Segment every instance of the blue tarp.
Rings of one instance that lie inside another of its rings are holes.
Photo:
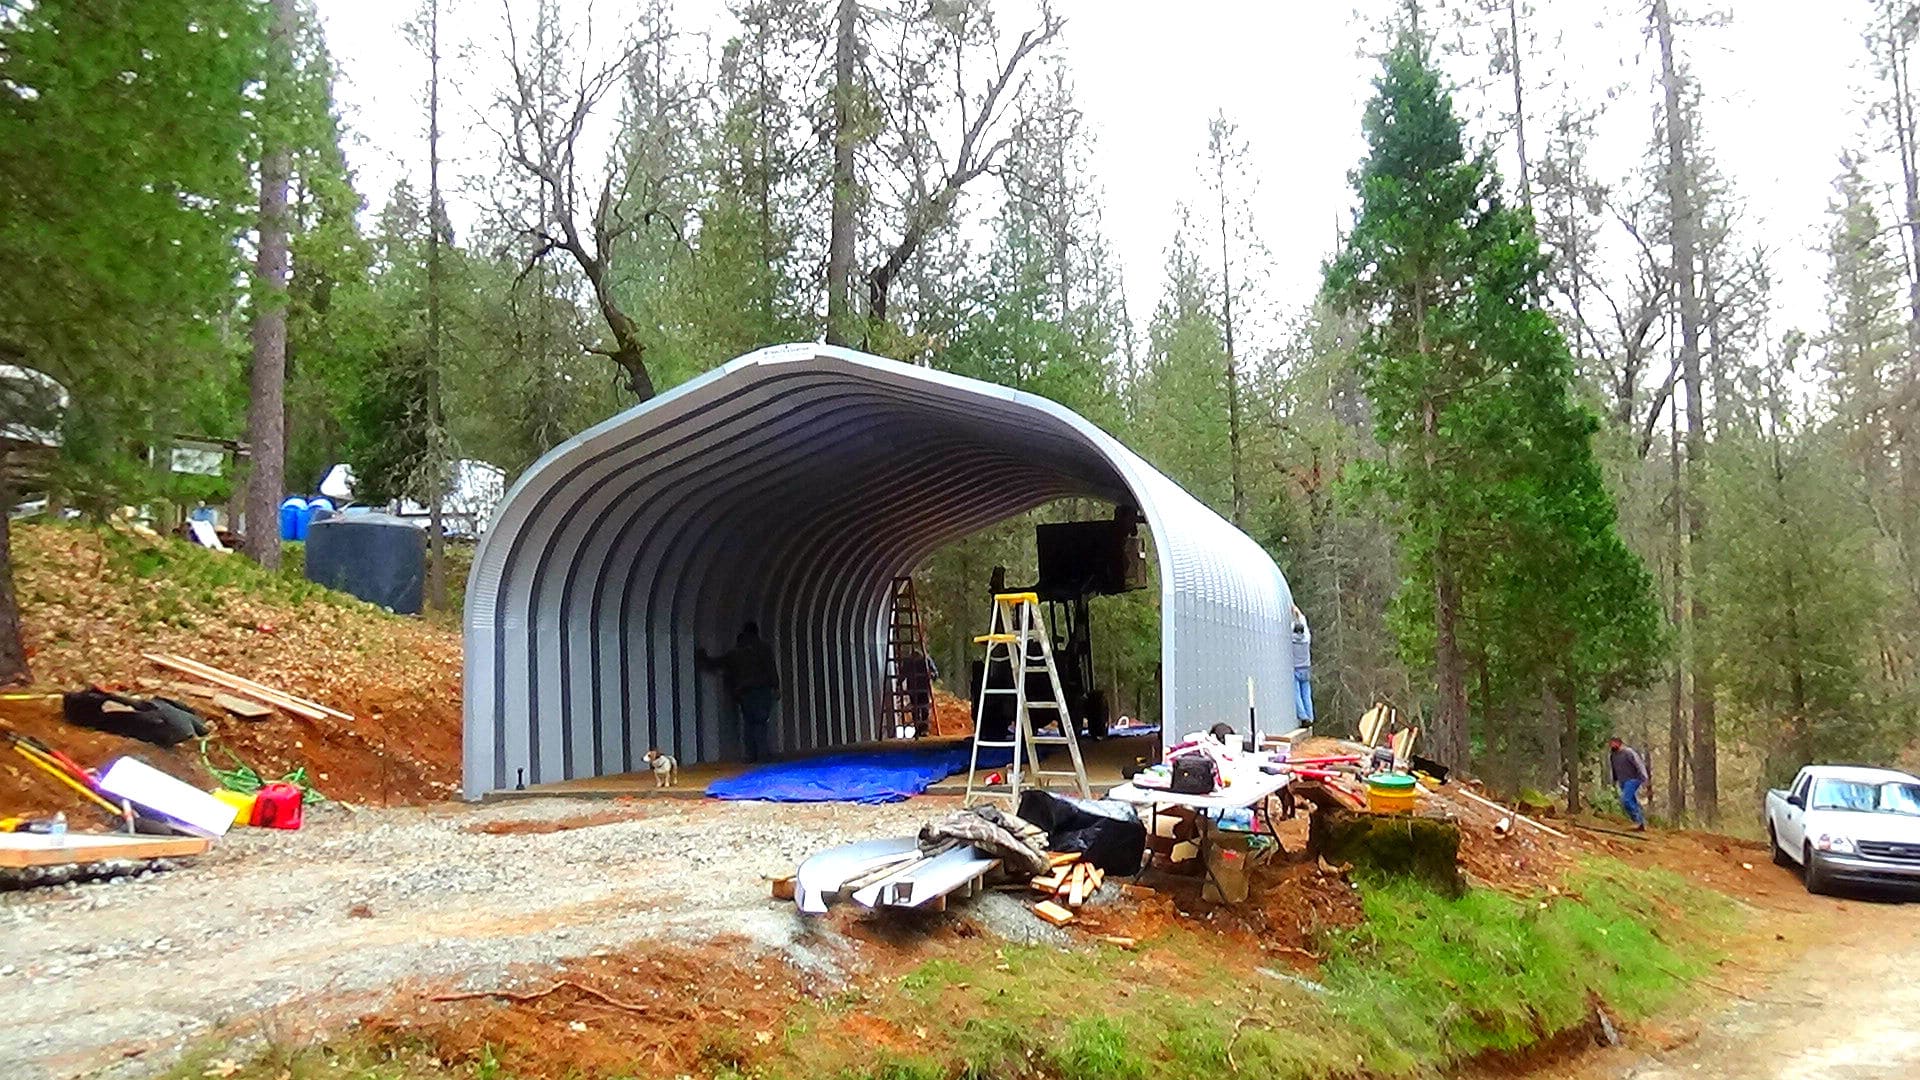
[[[881,803],[902,800],[924,792],[930,785],[969,768],[971,746],[914,747],[891,750],[844,752],[763,766],[707,785],[707,796],[730,800],[760,800],[780,802],[832,802]],[[1000,749],[995,766],[1011,761],[1009,752]],[[982,751],[981,765],[988,766],[988,751]]]

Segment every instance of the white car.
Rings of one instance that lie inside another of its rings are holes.
[[[1789,789],[1772,789],[1765,798],[1766,823],[1775,863],[1802,866],[1808,891],[1823,894],[1840,881],[1920,886],[1920,777],[1892,769],[1821,765],[1802,768]]]

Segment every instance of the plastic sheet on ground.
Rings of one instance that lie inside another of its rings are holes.
[[[870,804],[903,800],[926,791],[929,786],[968,769],[971,749],[969,745],[938,747],[905,747],[898,749],[844,752],[762,766],[707,785],[707,796],[722,799],[785,802],[848,802]],[[1011,759],[1003,749],[990,766],[999,767]],[[989,767],[988,752],[982,751],[981,767]]]

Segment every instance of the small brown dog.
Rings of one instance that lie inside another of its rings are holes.
[[[643,758],[654,775],[656,788],[670,788],[676,786],[678,770],[675,758],[662,752],[657,748],[651,748]]]

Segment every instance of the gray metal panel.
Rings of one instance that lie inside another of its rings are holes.
[[[500,788],[633,770],[647,747],[658,746],[689,763],[734,756],[738,737],[715,680],[695,670],[694,646],[723,647],[743,619],[757,619],[777,649],[783,686],[773,728],[779,749],[796,750],[869,740],[877,736],[885,607],[889,582],[950,541],[1059,497],[1084,496],[1137,504],[1153,536],[1161,585],[1164,722],[1178,735],[1247,717],[1249,677],[1262,729],[1293,726],[1289,590],[1274,563],[1259,546],[1104,432],[1059,404],[1011,389],[836,348],[800,343],[752,353],[596,426],[549,452],[513,485],[476,552],[467,595],[464,790],[469,799]]]

